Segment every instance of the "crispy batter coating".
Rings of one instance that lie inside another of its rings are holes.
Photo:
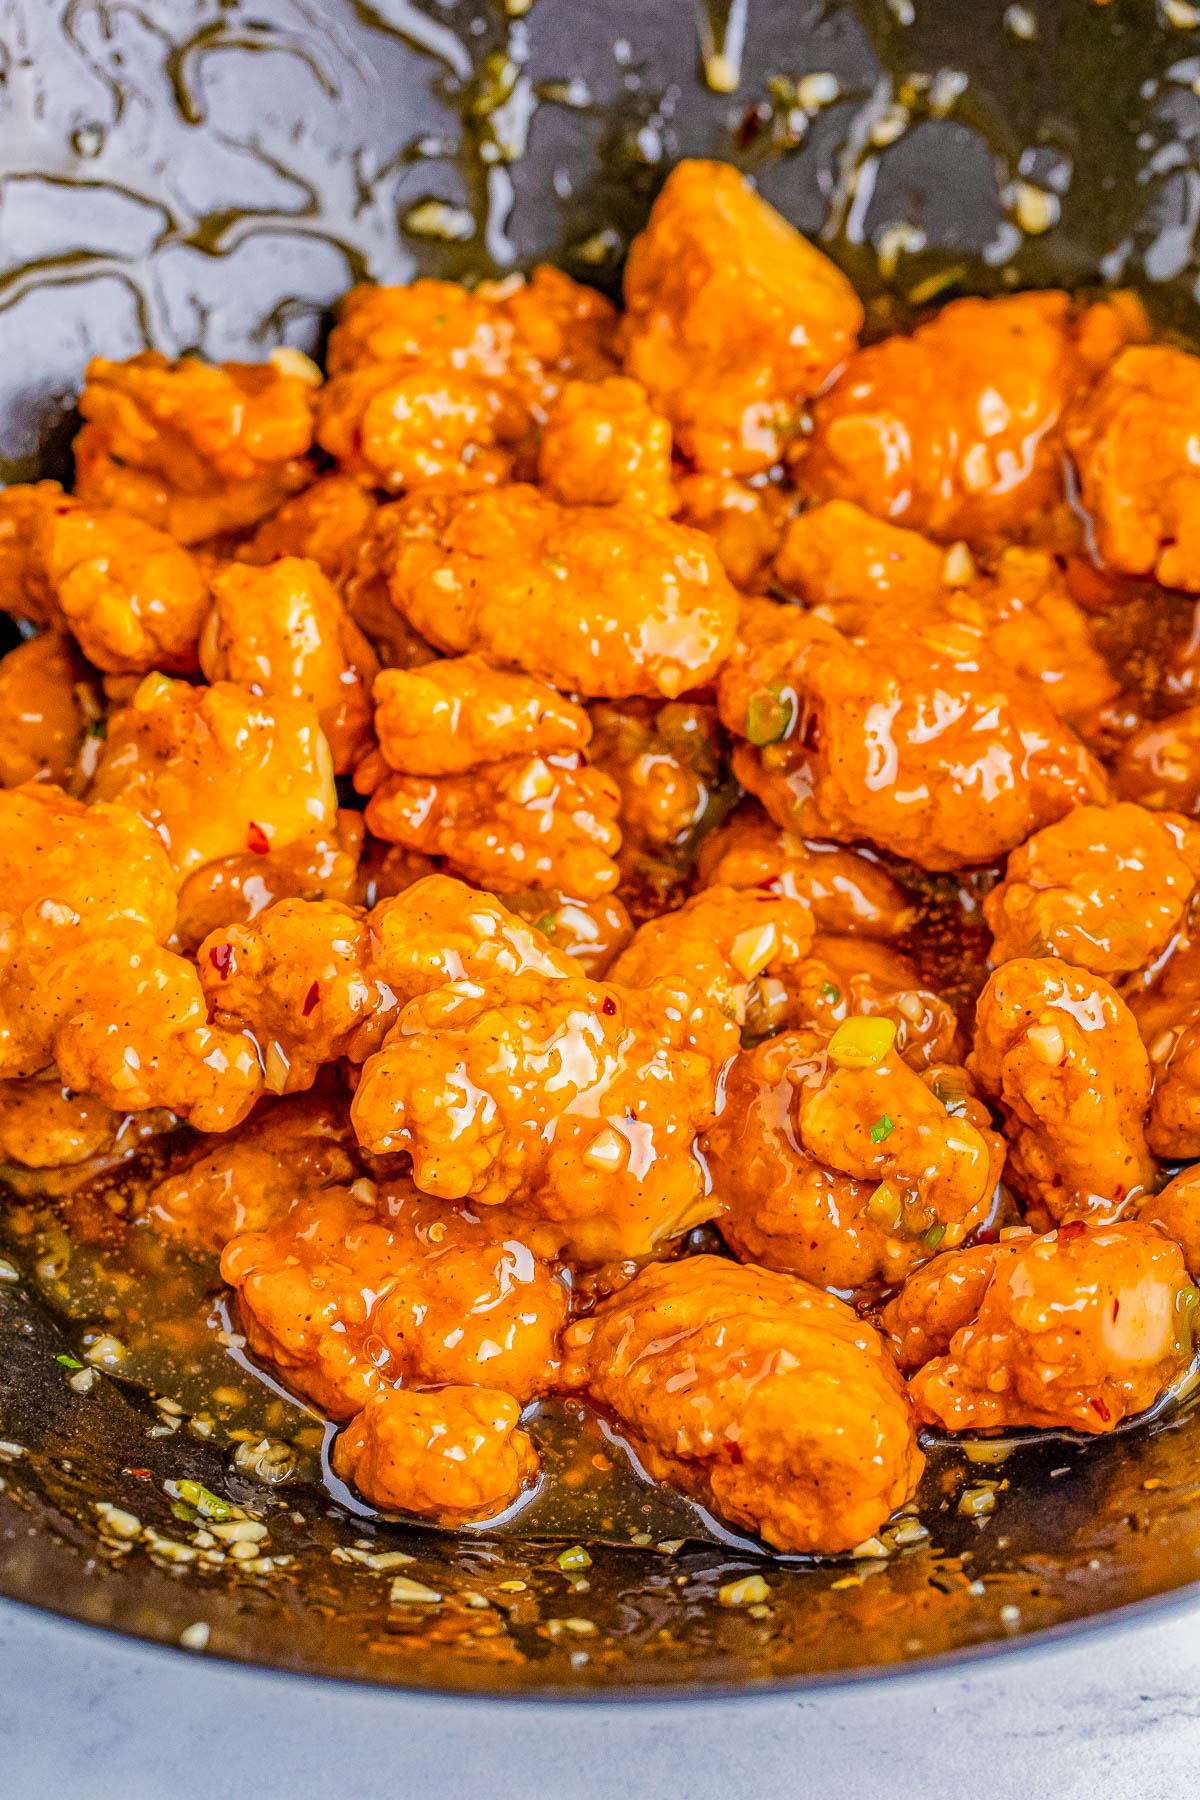
[[[1179,1172],[1157,1195],[1152,1195],[1140,1208],[1137,1215],[1139,1222],[1157,1227],[1179,1246],[1190,1275],[1195,1279],[1200,1275],[1200,1168],[1194,1165]]]
[[[625,505],[644,513],[668,518],[677,506],[671,479],[671,428],[668,420],[652,408],[640,383],[616,375],[595,383],[569,382],[548,408],[538,458],[538,481],[544,491],[563,505]]]
[[[60,784],[68,780],[87,724],[76,688],[84,673],[69,636],[49,631],[15,646],[0,662],[0,787],[14,787],[40,776]]]
[[[1130,1009],[1104,979],[1061,961],[1018,958],[999,967],[979,997],[974,1048],[967,1065],[985,1093],[996,1097],[1005,1112],[1009,1176],[1028,1204],[1031,1221],[1061,1223],[1072,1219],[1111,1220],[1153,1183],[1156,1165],[1146,1142],[1145,1120],[1150,1099],[1151,1067]]]
[[[52,517],[71,503],[58,482],[43,481],[35,484],[13,484],[0,489],[0,604],[5,611],[44,627],[61,624],[53,596],[49,590],[41,563],[33,554],[34,539],[42,520],[48,516]]]
[[[603,979],[635,933],[628,909],[616,895],[608,894],[586,902],[556,890],[532,889],[504,895],[505,909],[535,926],[559,953],[570,958],[592,979]]]
[[[289,698],[259,699],[240,686],[223,681],[205,689],[152,674],[136,689],[131,704],[113,715],[91,790],[96,799],[118,801],[136,810],[157,833],[181,878],[217,858],[249,852],[262,855],[300,841],[334,834],[337,808],[330,751],[311,706]]]
[[[719,1228],[738,1256],[842,1292],[894,1285],[941,1249],[953,1249],[988,1218],[1005,1148],[962,1070],[939,1070],[939,1087],[954,1098],[949,1106],[892,1050],[865,1067],[838,1067],[822,1033],[808,1030],[786,1032],[738,1056],[726,1084],[724,1110],[706,1136],[705,1146],[714,1188],[722,1203]]]
[[[831,1033],[848,1018],[859,1016],[887,1019],[896,1029],[896,1052],[918,1071],[937,1063],[960,1059],[963,1049],[954,1008],[937,993],[922,984],[908,959],[890,947],[858,937],[821,933],[814,938],[808,957],[782,974],[786,993],[783,1016],[789,1026]]]
[[[0,1080],[0,1159],[34,1169],[49,1169],[80,1164],[111,1147],[120,1124],[120,1115],[90,1095],[73,1093],[52,1075],[21,1080]]]
[[[493,899],[441,874],[428,876],[382,902],[366,915],[330,902],[286,900],[266,910],[249,923],[216,932],[200,946],[197,961],[200,978],[215,1016],[246,1026],[264,1047],[268,1077],[282,1093],[308,1088],[322,1064],[346,1057],[361,1063],[377,1048],[408,1000],[448,982],[481,982],[534,972],[553,978],[578,975],[574,962]]]
[[[600,769],[584,766],[575,752],[564,756],[519,756],[460,774],[436,777],[390,774],[373,791],[366,810],[367,827],[376,837],[445,860],[467,879],[499,892],[537,887],[552,888],[590,900],[616,888],[620,873],[614,858],[621,844],[616,820],[621,800],[615,782]]]
[[[367,364],[331,377],[321,395],[316,432],[318,444],[336,460],[340,470],[373,488],[396,494],[409,490],[470,491],[508,480],[514,459],[501,443],[519,441],[527,427],[527,417],[497,386],[478,376],[408,361]]]
[[[424,1193],[491,1206],[509,1201],[534,1218],[552,1222],[573,1259],[594,1264],[643,1255],[714,1213],[694,1143],[713,1115],[718,1077],[737,1040],[734,1026],[685,982],[661,982],[645,989],[529,974],[500,981],[452,982],[411,1002],[381,1050],[366,1063],[351,1113],[360,1144],[371,1153],[409,1152],[415,1181]]]
[[[782,828],[852,842],[865,838],[929,870],[951,870],[993,860],[1083,801],[1105,797],[1104,778],[1091,756],[1035,689],[981,662],[972,641],[959,661],[944,640],[939,651],[908,629],[883,639],[848,639],[821,619],[766,600],[745,602],[738,648],[717,681],[721,718],[730,731],[747,740],[734,750],[734,772]]]
[[[463,497],[433,495],[400,502],[391,511],[394,545],[389,575],[391,600],[429,642],[449,654],[477,651],[491,660],[516,666],[567,691],[597,697],[660,694],[670,699],[711,679],[732,646],[737,598],[707,538],[683,526],[610,507],[563,507],[532,487],[515,484],[496,492]]]
[[[1128,735],[1117,757],[1112,778],[1115,791],[1120,797],[1150,808],[1168,810],[1194,816],[1200,811],[1200,704],[1143,725]]]
[[[594,732],[589,755],[616,783],[620,792],[621,866],[624,885],[661,904],[688,874],[698,847],[727,804],[731,792],[719,722],[711,704],[681,700],[658,704],[638,700],[596,703],[589,709]]]
[[[211,605],[199,646],[200,664],[209,683],[234,682],[255,696],[303,702],[312,708],[330,748],[335,772],[346,772],[373,742],[371,688],[379,667],[373,651],[348,614],[334,586],[313,560],[285,557],[262,567],[231,563],[213,577]]]
[[[1107,305],[1077,315],[1067,294],[1047,291],[986,300],[970,298],[952,302],[910,336],[896,335],[858,351],[814,408],[814,434],[796,445],[796,483],[809,495],[855,501],[868,511],[946,540],[985,541],[999,533],[1018,533],[1062,498],[1061,415],[1080,385],[1119,349],[1128,328],[1123,312]]]
[[[372,497],[353,478],[335,473],[323,476],[288,500],[259,526],[252,539],[237,548],[236,559],[253,564],[269,564],[283,557],[299,557],[316,562],[326,577],[341,591],[354,569],[360,546],[370,531],[378,507]]]
[[[768,1544],[785,1551],[836,1552],[863,1542],[913,1493],[923,1467],[907,1396],[877,1333],[840,1300],[788,1275],[700,1256],[647,1268],[590,1318],[568,1329],[565,1384],[581,1389],[631,1436],[650,1475],[693,1494],[732,1523],[756,1531]]]
[[[313,440],[313,413],[320,376],[314,365],[296,351],[278,350],[266,363],[211,366],[189,357],[173,363],[151,350],[123,362],[92,359],[78,407],[86,422],[74,442],[77,495],[89,505],[117,506],[189,545],[256,524],[312,477],[305,458]]]
[[[335,1441],[331,1459],[335,1471],[373,1505],[450,1525],[490,1519],[506,1510],[536,1478],[540,1462],[529,1435],[517,1427],[521,1408],[512,1396],[492,1388],[448,1386],[427,1394],[401,1389],[377,1391]]]
[[[438,776],[457,774],[517,757],[578,750],[586,746],[593,732],[586,710],[563,697],[550,685],[512,670],[496,669],[476,655],[438,660],[419,669],[383,671],[375,681],[376,730],[382,755],[391,768],[405,775]]]
[[[1124,350],[1072,411],[1065,439],[1078,472],[1082,502],[1091,515],[1100,556],[1109,567],[1128,575],[1153,575],[1165,586],[1200,592],[1200,478],[1194,458],[1194,417],[1200,398],[1200,359],[1172,346],[1136,346]]]
[[[915,918],[911,901],[886,870],[858,851],[799,837],[773,823],[754,800],[747,800],[740,805],[725,823],[702,842],[696,861],[696,878],[702,886],[757,887],[801,900],[811,909],[817,927],[821,932],[883,938],[894,938],[907,930]]]
[[[357,1170],[346,1099],[329,1095],[305,1094],[265,1103],[233,1133],[199,1139],[142,1198],[138,1210],[160,1235],[179,1240],[195,1249],[219,1253],[230,1239],[243,1232],[260,1232],[274,1227],[288,1212],[298,1195],[353,1180]]]
[[[768,993],[805,956],[813,937],[813,919],[806,905],[794,899],[755,890],[709,887],[675,910],[643,923],[609,973],[612,981],[635,987],[647,987],[657,980],[681,980],[695,982],[710,1000],[740,1026],[762,1006],[763,989]]]
[[[198,868],[181,884],[174,942],[190,954],[213,932],[233,923],[247,923],[284,898],[353,902],[359,899],[361,884],[360,854],[364,827],[360,813],[344,809],[338,811],[332,835],[304,839],[265,854],[250,851],[218,858]],[[411,882],[432,869],[426,858],[408,875]],[[388,891],[395,892],[409,882],[400,881]]]
[[[763,485],[747,484],[727,475],[699,472],[682,475],[676,482],[677,514],[679,521],[708,533],[729,577],[740,590],[761,592],[771,563],[778,550],[795,498],[788,488],[759,477]]]
[[[726,164],[694,160],[676,165],[659,195],[644,231],[631,246],[624,277],[625,317],[620,331],[626,372],[643,383],[653,404],[671,420],[681,452],[700,469],[746,475],[774,464],[795,427],[799,402],[816,392],[854,346],[863,319],[862,306],[844,274],[755,193],[738,171]]]
[[[1041,1237],[1023,1236],[962,1252],[915,1274],[882,1314],[902,1367],[914,1371],[909,1386],[920,1422],[953,1432],[1031,1426],[1103,1433],[1152,1405],[1185,1371],[1193,1358],[1196,1296],[1177,1246],[1153,1226],[1128,1222],[1094,1227],[1075,1222]]]
[[[1189,937],[1173,950],[1158,972],[1148,971],[1141,985],[1131,982],[1128,1000],[1149,1055],[1153,1082],[1153,1094],[1146,1139],[1156,1155],[1173,1160],[1200,1157],[1200,939]]]
[[[1200,874],[1200,828],[1175,814],[1153,813],[1130,803],[1081,807],[1036,834],[1010,854],[1004,881],[985,897],[983,912],[994,937],[992,960],[995,965],[1019,957],[1059,956],[1075,966],[1111,978],[1154,963],[1187,916]]]
[[[407,1385],[493,1384],[523,1400],[549,1388],[555,1372],[558,1334],[567,1317],[568,1291],[550,1265],[533,1255],[510,1218],[489,1219],[427,1198],[399,1179],[381,1188],[367,1181],[305,1195],[274,1225],[233,1237],[222,1254],[222,1275],[237,1292],[240,1316],[252,1351],[275,1367],[288,1385],[333,1418],[350,1418],[376,1392],[402,1382]]]
[[[992,574],[971,589],[984,609],[988,647],[1015,674],[1037,686],[1061,718],[1081,722],[1116,698],[1121,688],[1094,638],[1086,613],[1074,597],[1054,558],[1041,550],[1009,546],[1002,551]]]

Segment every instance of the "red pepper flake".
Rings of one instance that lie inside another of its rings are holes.
[[[143,1468],[123,1468],[122,1473],[128,1476],[146,1480],[153,1480],[153,1475],[151,1470]]]
[[[1094,1409],[1104,1423],[1111,1422],[1112,1415],[1104,1401],[1097,1397],[1092,1397],[1089,1401],[1089,1405]]]
[[[1083,1221],[1072,1221],[1059,1227],[1057,1235],[1061,1241],[1067,1241],[1078,1238],[1086,1233],[1087,1227]]]
[[[744,1458],[739,1443],[735,1440],[727,1439],[725,1447],[728,1453],[731,1462],[736,1465],[742,1465]]]
[[[266,855],[270,849],[270,841],[263,827],[255,822],[250,822],[247,834],[247,848],[256,855]]]
[[[615,1015],[617,1009],[615,1003],[610,997],[606,997],[602,1003],[602,1011],[604,1015],[609,1016]]]
[[[311,985],[305,998],[302,1009],[303,1016],[307,1018],[311,1013],[319,1001],[319,983],[315,980]]]
[[[232,945],[227,942],[213,947],[209,953],[210,962],[223,979],[227,979],[233,956]]]
[[[755,884],[756,889],[760,891],[774,892],[778,889],[779,876],[771,876]]]
[[[762,130],[772,119],[772,107],[764,99],[759,99],[750,105],[739,124],[735,135],[738,148],[746,149],[759,135]]]

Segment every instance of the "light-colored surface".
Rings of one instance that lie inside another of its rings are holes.
[[[1188,1792],[1200,1749],[1200,1610],[1193,1609],[1033,1655],[979,1665],[966,1673],[864,1686],[807,1698],[669,1706],[563,1707],[531,1714],[512,1704],[437,1701],[267,1677],[141,1648],[0,1603],[0,1793],[8,1800],[186,1800],[217,1793],[275,1800],[444,1800],[611,1800],[777,1800],[828,1793],[851,1800],[1160,1800]]]

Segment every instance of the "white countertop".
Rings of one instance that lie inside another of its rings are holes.
[[[137,1645],[0,1602],[0,1793],[8,1800],[438,1800],[775,1800],[809,1794],[853,1800],[1170,1800],[1193,1791],[1200,1754],[1200,1607],[1190,1607],[956,1673],[875,1682],[800,1698],[537,1708],[536,1717],[518,1703],[437,1700],[262,1674]]]

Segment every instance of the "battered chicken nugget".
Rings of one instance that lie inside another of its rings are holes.
[[[498,386],[478,376],[407,360],[369,364],[332,376],[321,395],[316,431],[320,447],[336,460],[339,470],[372,487],[394,494],[410,490],[470,491],[508,480],[514,459],[502,443],[519,441],[527,429],[528,417]]]
[[[233,1133],[200,1139],[140,1199],[137,1210],[160,1235],[180,1240],[195,1250],[218,1252],[238,1233],[268,1230],[286,1215],[298,1195],[352,1180],[357,1171],[346,1100],[306,1093],[283,1101],[268,1102]]]
[[[1166,809],[1194,817],[1200,810],[1200,706],[1195,706],[1140,726],[1127,737],[1118,754],[1112,774],[1114,790],[1122,798],[1153,809]]]
[[[782,974],[786,993],[783,1016],[788,1026],[830,1033],[856,1015],[886,1020],[894,1027],[896,1052],[916,1070],[961,1057],[963,1049],[954,1008],[936,992],[922,984],[910,962],[892,948],[856,937],[820,933],[813,939],[809,955]]]
[[[1153,1184],[1157,1164],[1147,1145],[1145,1124],[1151,1089],[1151,1065],[1129,1008],[1103,978],[1058,960],[1018,959],[1004,964],[990,979],[978,1001],[975,1044],[967,1065],[985,1093],[996,1097],[1005,1111],[1009,1177],[1028,1203],[1030,1222],[1040,1225],[1082,1218],[1102,1223],[1117,1217]]]
[[[437,776],[461,773],[516,757],[583,749],[593,732],[586,710],[559,695],[553,687],[512,670],[495,669],[479,656],[465,656],[436,661],[420,669],[383,671],[375,680],[376,730],[382,755],[391,768],[406,775]]]
[[[399,1179],[379,1188],[367,1181],[301,1196],[287,1214],[265,1230],[245,1232],[228,1242],[221,1263],[223,1277],[237,1292],[240,1317],[252,1351],[273,1366],[292,1389],[336,1419],[350,1418],[375,1393],[402,1383],[415,1386],[495,1384],[522,1400],[547,1390],[557,1369],[557,1336],[568,1315],[568,1290],[551,1266],[530,1251],[510,1217],[490,1219],[425,1198]]]
[[[1200,1158],[1200,938],[1185,938],[1173,951],[1156,974],[1148,971],[1142,987],[1131,982],[1127,997],[1150,1060],[1153,1091],[1146,1138],[1155,1154],[1170,1160]]]
[[[491,1388],[448,1386],[429,1394],[400,1389],[377,1391],[333,1443],[333,1470],[374,1506],[452,1525],[489,1519],[506,1510],[536,1478],[540,1462],[528,1434],[517,1428],[521,1407],[510,1395]]]
[[[299,557],[316,562],[326,577],[341,591],[354,569],[360,545],[369,533],[378,507],[356,479],[332,473],[320,478],[288,500],[259,526],[252,539],[236,549],[237,560],[261,566],[283,557]]]
[[[1072,1222],[1042,1237],[1023,1236],[966,1251],[915,1274],[882,1314],[902,1367],[914,1371],[908,1387],[920,1421],[951,1432],[1032,1426],[1104,1433],[1154,1404],[1185,1372],[1193,1359],[1197,1295],[1177,1246],[1153,1226],[1129,1222],[1096,1227]]]
[[[996,965],[1017,957],[1057,955],[1076,966],[1110,978],[1152,964],[1166,948],[1188,914],[1200,875],[1200,828],[1175,814],[1153,813],[1126,802],[1106,807],[1084,806],[1036,834],[1009,855],[1004,881],[986,896],[982,910],[994,937],[992,960]]]
[[[762,592],[771,561],[775,557],[796,498],[790,490],[761,476],[749,485],[727,475],[698,472],[683,475],[676,481],[677,513],[679,521],[708,533],[730,579],[740,590]]]
[[[615,376],[596,382],[569,382],[548,408],[538,458],[538,481],[545,492],[563,505],[625,505],[645,515],[669,517],[677,505],[671,479],[671,429],[669,421],[651,407],[641,383]]]
[[[498,892],[536,887],[553,888],[591,900],[617,887],[620,873],[614,858],[620,844],[617,785],[600,769],[581,766],[577,755],[520,757],[490,764],[462,775],[433,778],[392,774],[371,795],[366,812],[367,827],[376,837],[447,861],[467,879]]]
[[[155,351],[145,351],[122,363],[95,357],[90,364],[78,408],[86,422],[74,442],[76,495],[89,505],[116,506],[165,531],[185,545],[257,524],[311,478],[311,467],[303,461],[312,444],[314,407],[321,375],[307,357],[287,349],[275,351],[266,363],[210,366],[190,357],[173,363]]]
[[[348,771],[373,741],[371,690],[379,662],[361,632],[350,619],[334,586],[314,561],[287,556],[262,567],[230,563],[212,580],[212,607],[204,626],[199,649],[201,667],[209,683],[234,682],[256,697],[303,702],[313,709],[329,746],[336,773]]]
[[[52,1075],[0,1082],[0,1159],[33,1169],[49,1169],[82,1164],[113,1145],[122,1117],[90,1095],[73,1093]]]
[[[780,988],[779,978],[802,960],[813,938],[813,918],[805,905],[791,898],[755,891],[710,887],[677,909],[643,924],[610,971],[612,981],[640,988],[662,979],[692,981],[740,1027],[769,1000],[769,990]]]
[[[856,501],[868,511],[945,540],[981,541],[1022,531],[1063,498],[1061,425],[1064,410],[1080,386],[1118,350],[1130,330],[1144,323],[1107,304],[1077,314],[1067,293],[1045,291],[992,299],[970,298],[952,302],[910,336],[896,335],[858,351],[815,405],[812,437],[797,444],[795,477],[802,491],[815,496]]]
[[[692,1494],[729,1522],[756,1532],[769,1544],[783,1551],[837,1552],[867,1540],[914,1491],[924,1465],[904,1387],[874,1328],[859,1321],[845,1303],[788,1275],[700,1256],[647,1268],[590,1318],[568,1328],[564,1385],[585,1393],[629,1434],[649,1475]]]
[[[361,813],[341,808],[331,835],[303,839],[264,854],[252,851],[218,858],[199,867],[181,883],[174,942],[191,955],[205,938],[222,927],[251,921],[284,898],[356,902],[364,881],[360,860],[364,833]],[[392,893],[433,869],[427,859],[419,859],[405,881],[397,881]]]
[[[0,662],[0,787],[14,787],[40,776],[60,784],[68,780],[88,722],[79,698],[84,671],[69,636],[49,631],[15,646]]]
[[[1179,1246],[1189,1273],[1194,1279],[1200,1275],[1200,1169],[1194,1165],[1179,1172],[1158,1194],[1150,1196],[1138,1210],[1137,1217],[1140,1223],[1159,1228]]]
[[[701,844],[696,863],[696,877],[701,886],[757,887],[804,901],[811,911],[820,932],[880,938],[895,938],[910,928],[915,916],[910,898],[884,868],[859,851],[796,836],[773,823],[755,801],[747,800]]]
[[[634,924],[622,900],[611,894],[584,901],[556,890],[532,889],[504,895],[504,908],[537,928],[560,953],[572,959],[591,979],[602,979],[634,935]]]
[[[736,1044],[736,1028],[685,983],[662,982],[645,989],[528,974],[499,981],[453,982],[411,1002],[384,1045],[365,1065],[351,1111],[359,1141],[369,1153],[409,1152],[416,1185],[425,1193],[490,1206],[512,1202],[522,1214],[554,1225],[573,1260],[595,1264],[648,1254],[660,1243],[711,1217],[715,1210],[694,1145],[715,1111],[718,1076]]]
[[[621,330],[626,372],[642,382],[654,406],[671,420],[681,452],[701,469],[745,475],[774,464],[796,426],[800,401],[814,394],[853,348],[863,319],[862,306],[844,274],[755,193],[739,172],[727,164],[694,160],[678,164],[662,189],[643,232],[632,244],[623,279],[626,311]]]
[[[739,646],[717,681],[721,720],[744,741],[734,749],[734,772],[780,826],[798,833],[852,842],[866,838],[927,870],[952,870],[993,860],[1078,804],[1106,797],[1104,778],[1097,764],[1036,690],[981,663],[976,639],[956,661],[947,642],[938,654],[918,635],[902,630],[886,640],[845,638],[827,622],[760,599],[744,603]]]
[[[584,696],[675,695],[710,680],[732,646],[736,619],[736,596],[706,536],[669,521],[642,517],[614,507],[562,507],[532,487],[517,484],[472,496],[421,495],[388,509],[395,541],[388,581],[392,600],[422,636],[447,654],[473,651]]]
[[[727,1079],[723,1111],[704,1139],[710,1174],[723,1207],[718,1222],[723,1235],[738,1255],[843,1293],[896,1284],[938,1251],[954,1248],[987,1220],[1004,1159],[1004,1141],[990,1129],[987,1108],[973,1098],[963,1070],[938,1072],[956,1093],[952,1109],[894,1052],[887,1023],[859,1016],[845,1023],[831,1040],[812,1030],[785,1033],[739,1055]]]
[[[334,834],[337,808],[330,751],[311,706],[291,699],[258,699],[234,683],[220,682],[206,689],[152,674],[137,688],[131,704],[113,715],[91,790],[96,799],[118,801],[136,810],[159,835],[180,878],[217,858],[248,852],[262,855],[300,841]]]
[[[1173,347],[1160,345],[1125,348],[1072,411],[1065,440],[1078,472],[1082,502],[1090,514],[1102,562],[1125,575],[1153,575],[1165,586],[1200,592],[1200,476],[1194,458],[1195,413],[1200,400],[1200,359]]]

